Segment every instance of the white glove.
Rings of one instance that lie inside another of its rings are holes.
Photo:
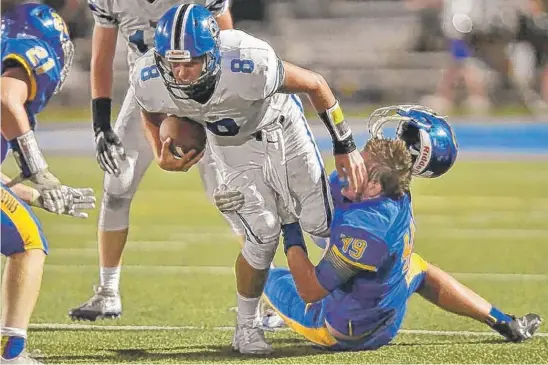
[[[225,184],[220,184],[214,191],[213,198],[214,202],[217,207],[222,213],[226,213],[235,212],[239,210],[243,207],[245,200],[244,195],[240,191],[234,190],[229,189]]]
[[[31,176],[28,178],[34,185],[38,191],[43,202],[43,208],[53,213],[62,214],[67,203],[64,200],[65,197],[61,189],[62,186],[59,180],[50,172],[46,169],[44,169]]]
[[[81,210],[91,209],[95,208],[95,200],[93,188],[74,188],[62,185],[57,189],[38,192],[37,196],[32,200],[31,205],[41,208],[49,212],[67,215],[79,218],[88,218],[88,213]],[[62,206],[58,205],[62,202]]]

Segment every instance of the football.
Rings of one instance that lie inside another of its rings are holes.
[[[199,123],[189,119],[172,115],[163,120],[160,126],[160,139],[163,143],[167,138],[171,138],[172,142],[171,141],[170,149],[174,156],[179,157],[193,149],[198,153],[204,150],[206,143],[206,133],[204,127]]]

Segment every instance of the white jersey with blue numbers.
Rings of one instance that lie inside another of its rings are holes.
[[[88,0],[88,4],[93,14],[96,24],[105,27],[116,27],[128,45],[128,63],[131,70],[136,59],[148,51],[148,49],[153,47],[153,41],[155,28],[157,22],[166,11],[175,5],[187,3],[195,3],[205,5],[216,15],[220,14],[229,8],[229,0],[126,0]]]
[[[170,94],[156,66],[152,50],[138,60],[130,77],[130,81],[134,89],[136,99],[143,109],[152,113],[166,113],[189,118],[203,124],[215,137],[215,143],[222,145],[236,145],[241,143],[241,139],[233,137],[247,137],[282,117],[287,122],[296,120],[302,116],[302,107],[293,95],[276,93],[283,82],[283,64],[268,43],[239,30],[225,30],[220,32],[221,52],[221,75],[214,91],[208,102],[202,104],[190,99],[177,99]]]

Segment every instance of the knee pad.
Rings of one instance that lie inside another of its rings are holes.
[[[100,230],[107,231],[116,231],[128,228],[129,224],[129,214],[132,198],[132,197],[129,198],[110,194],[105,191],[101,206],[98,225]]]
[[[278,243],[278,239],[273,240],[259,244],[253,241],[252,241],[246,236],[246,240],[243,246],[242,251],[242,256],[246,259],[250,266],[257,270],[265,270],[270,267],[271,262],[273,261]]]

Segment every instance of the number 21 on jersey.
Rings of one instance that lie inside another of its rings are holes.
[[[44,48],[40,46],[36,46],[26,51],[26,55],[32,65],[35,69],[37,74],[41,74],[46,72],[53,68],[55,64],[54,60],[50,57],[48,51]]]

